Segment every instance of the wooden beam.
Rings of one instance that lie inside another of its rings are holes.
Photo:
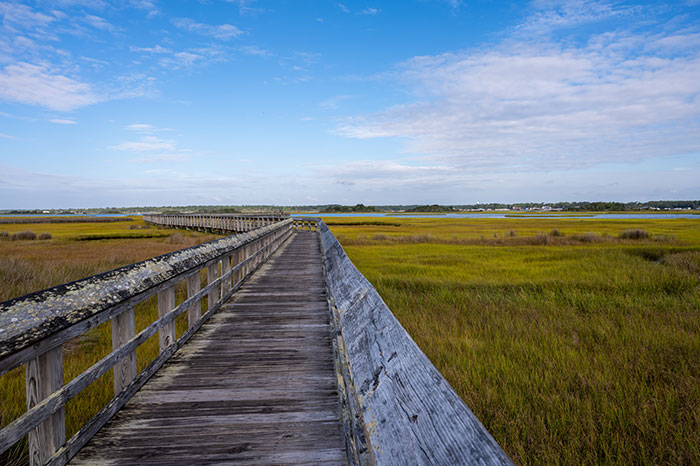
[[[201,286],[201,281],[200,272],[199,271],[187,278],[187,288],[188,298],[190,298],[194,295],[200,290]],[[190,306],[188,310],[188,328],[191,328],[194,324],[201,316],[201,301],[197,301],[197,302]]]
[[[135,318],[134,309],[133,307],[112,318],[112,348],[115,350],[123,345],[131,339],[135,334]],[[115,365],[113,369],[114,375],[114,391],[116,397],[134,378],[137,372],[137,367],[136,352],[134,351],[127,355]]]
[[[175,298],[174,287],[170,287],[158,293],[158,311],[159,317],[162,317],[170,312],[175,306]],[[173,321],[167,324],[159,330],[159,337],[160,353],[164,352],[169,346],[175,342],[175,322]]]
[[[50,350],[29,362],[25,365],[27,410],[30,410],[42,400],[48,397],[63,386],[63,375],[62,346]],[[43,465],[65,442],[65,430],[64,409],[61,408],[50,416],[30,432],[28,437],[29,443],[29,458],[31,466]]]
[[[209,284],[213,283],[218,277],[219,273],[219,262],[217,261],[207,267],[207,279]],[[217,285],[217,287],[212,287],[208,294],[208,310],[214,307],[218,300],[220,295],[220,289]]]

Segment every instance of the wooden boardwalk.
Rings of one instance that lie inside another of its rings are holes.
[[[330,335],[329,318],[317,232],[297,232],[202,328],[118,413],[73,459],[74,464],[347,464],[345,445],[338,409],[338,398]]]

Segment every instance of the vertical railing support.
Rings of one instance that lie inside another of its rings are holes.
[[[207,267],[207,279],[209,284],[216,280],[219,275],[219,262],[217,261]],[[209,309],[213,308],[218,301],[220,295],[219,286],[214,286],[208,293],[208,307]]]
[[[232,266],[234,267],[241,262],[241,253],[239,248],[233,255],[232,257],[233,261],[232,262]],[[241,270],[240,268],[234,272],[233,275],[233,282],[234,286],[240,281],[241,277]]]
[[[112,348],[116,349],[123,345],[135,335],[135,312],[133,307],[121,313],[111,319],[112,333]],[[131,352],[119,361],[113,368],[114,389],[115,397],[136,377],[137,369],[136,352]]]
[[[175,306],[175,291],[173,286],[172,286],[164,290],[158,292],[158,313],[159,317],[162,317],[172,310]],[[168,347],[176,341],[175,326],[175,322],[173,321],[163,326],[159,331],[159,335],[160,353],[164,352]]]
[[[196,271],[198,272],[192,275],[187,278],[187,292],[188,298],[191,297],[198,292],[201,288],[201,283],[200,272]],[[199,300],[191,305],[188,310],[188,328],[191,328],[197,321],[201,315],[201,300]]]
[[[31,409],[44,399],[63,386],[63,374],[62,345],[41,354],[38,358],[28,361],[25,366],[27,410]],[[44,465],[54,452],[65,443],[65,425],[64,408],[61,408],[31,431],[28,436],[29,444],[29,458],[31,466]]]
[[[222,259],[221,264],[222,264],[222,268],[221,272],[223,276],[231,270],[231,256],[227,256]],[[223,298],[231,289],[231,275],[225,280],[223,282],[221,288],[221,297]]]

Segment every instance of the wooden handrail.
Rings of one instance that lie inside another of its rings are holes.
[[[371,284],[354,266],[335,237],[322,220],[317,219],[314,225],[321,237],[322,258],[328,293],[339,394],[349,462],[353,465],[441,464],[513,465],[512,461],[420,349],[394,316]]]
[[[279,214],[143,214],[143,220],[148,223],[161,226],[171,226],[180,228],[213,230],[218,231],[233,231],[240,232],[249,231],[281,221],[288,219],[290,216]]]
[[[174,352],[184,344],[194,333],[293,232],[292,219],[273,222],[273,218],[259,216],[246,225],[266,225],[250,231],[165,255],[81,280],[0,303],[0,375],[25,363],[27,394],[27,411],[0,431],[0,454],[29,433],[30,461],[31,465],[64,464],[89,440]],[[111,318],[113,351],[67,384],[63,384],[62,344]],[[114,370],[114,398],[66,443],[63,411],[65,404],[110,369]],[[158,293],[159,318],[136,335],[134,328],[134,306]],[[159,332],[160,355],[140,373],[136,373],[136,348],[153,336]],[[188,329],[179,339],[175,339],[175,318],[188,310]],[[182,281],[187,281],[188,297],[178,305],[174,305],[174,287]],[[218,229],[235,226],[230,218],[215,217],[207,220]],[[202,288],[199,281],[200,271],[207,269],[209,282]],[[208,296],[208,309],[201,317],[201,298]],[[182,225],[191,224],[191,218],[182,217]],[[169,226],[177,226],[173,218],[168,218]]]

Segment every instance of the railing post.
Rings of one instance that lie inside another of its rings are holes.
[[[240,249],[236,250],[232,256],[232,267],[234,267],[240,263],[241,261],[241,249],[239,248]],[[233,275],[233,284],[234,286],[240,281],[241,277],[241,270],[240,268],[234,272]]]
[[[28,361],[25,366],[27,410],[31,409],[44,399],[63,386],[63,375],[62,346],[57,347],[42,354],[37,358]],[[29,444],[29,457],[31,466],[37,466],[45,464],[52,454],[65,443],[65,431],[64,408],[61,408],[31,431],[28,436]]]
[[[112,348],[115,350],[124,344],[135,335],[135,317],[134,308],[132,307],[111,319],[112,335]],[[114,389],[115,396],[119,394],[136,376],[137,370],[136,352],[132,352],[115,364],[113,369]]]
[[[201,285],[200,273],[199,270],[196,273],[187,278],[187,290],[188,298],[191,297],[200,291]],[[191,328],[199,319],[201,315],[201,300],[199,300],[191,305],[188,310],[188,328]]]
[[[164,290],[158,292],[158,311],[159,317],[162,317],[172,310],[175,306],[175,291],[173,286],[172,286]],[[168,347],[176,341],[175,326],[175,322],[174,320],[162,327],[159,331],[159,335],[160,353],[164,352]]]
[[[213,282],[218,278],[219,270],[219,262],[217,261],[207,267],[207,278],[209,285]],[[218,302],[220,293],[219,286],[214,286],[208,293],[208,309],[212,309],[217,302]]]
[[[221,260],[222,268],[221,272],[223,276],[231,270],[231,256],[226,256]],[[225,280],[223,282],[221,288],[221,297],[223,298],[231,289],[231,275]]]

